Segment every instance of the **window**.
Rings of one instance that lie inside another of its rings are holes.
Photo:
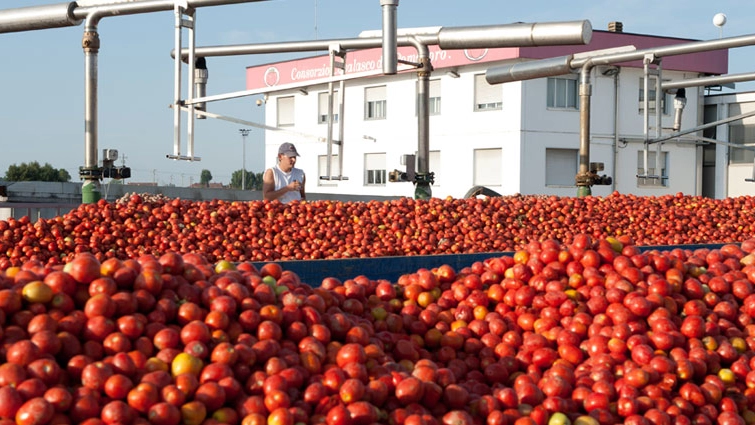
[[[474,173],[473,184],[476,186],[501,186],[502,181],[501,177],[502,159],[502,149],[497,148],[491,149],[478,149],[474,150]]]
[[[655,77],[649,78],[648,90],[649,110],[649,114],[655,114],[655,100],[656,96],[655,83]],[[639,104],[638,109],[639,113],[643,113],[644,107],[644,78],[640,77],[639,96]],[[671,103],[669,99],[669,95],[664,93],[661,98],[662,104],[662,114],[669,115],[669,106]]]
[[[729,124],[729,142],[735,144],[755,148],[755,117],[750,116],[738,121],[734,121]],[[755,160],[755,151],[743,149],[736,147],[729,147],[729,162],[732,164],[753,163]],[[734,104],[729,105],[729,117],[735,116],[750,112],[755,111],[755,102],[746,102],[748,103]]]
[[[477,74],[474,79],[475,89],[475,111],[494,110],[498,110],[502,109],[502,90],[499,86],[488,84],[485,78],[485,74]]]
[[[387,101],[386,98],[386,86],[380,86],[376,87],[371,87],[365,88],[365,119],[367,120],[386,119],[386,114]]]
[[[639,149],[637,157],[637,186],[657,186],[664,187],[668,185],[668,152],[661,152],[661,169],[659,175],[656,169],[656,151],[648,151],[647,172],[647,176],[643,176],[644,170],[644,151]],[[648,176],[656,176],[654,177],[646,177]]]
[[[438,80],[429,80],[429,94],[428,105],[429,115],[439,115],[441,111],[441,105],[440,88],[441,80],[437,79]],[[419,94],[418,83],[416,83],[417,89],[416,88],[417,98],[415,114],[419,113],[418,112],[419,104]]]
[[[326,124],[328,121],[328,104],[329,92],[322,92],[318,94],[318,124]],[[339,114],[340,94],[338,91],[334,91],[333,96],[333,123],[337,123],[339,119]]]
[[[337,177],[341,175],[340,171],[339,160],[338,155],[331,155],[330,172],[330,177]],[[318,170],[319,176],[328,176],[327,163],[327,155],[318,155]],[[318,179],[318,186],[336,186],[337,181],[331,180]]]
[[[385,186],[386,182],[386,153],[369,153],[365,155],[365,186]]]
[[[569,109],[578,110],[579,104],[578,100],[577,79],[573,78],[547,78],[547,107],[552,108]]]
[[[281,97],[277,99],[277,126],[281,127],[284,126],[293,126],[295,122],[294,119],[294,96],[288,97]]]
[[[545,168],[546,180],[546,186],[567,187],[575,187],[575,179],[578,169],[579,158],[577,149],[546,148],[546,164]]]

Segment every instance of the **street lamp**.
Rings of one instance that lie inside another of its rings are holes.
[[[242,136],[242,190],[245,190],[246,173],[245,166],[245,151],[246,139],[249,134],[251,130],[241,128],[243,129],[238,129]]]

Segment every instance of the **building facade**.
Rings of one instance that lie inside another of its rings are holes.
[[[755,194],[755,171],[755,117],[750,116],[744,118],[725,123],[704,131],[704,137],[750,148],[741,150],[738,146],[733,146],[722,144],[712,144],[704,146],[704,180],[707,184],[703,189],[703,194],[710,197],[721,198]],[[721,121],[749,113],[755,112],[755,92],[719,94],[705,96],[704,117],[706,123]]]
[[[693,41],[689,40],[595,30],[590,45],[441,51],[435,46],[429,46],[433,68],[429,89],[429,170],[434,173],[433,197],[463,197],[472,187],[483,186],[500,194],[552,194],[562,196],[576,196],[580,126],[579,77],[578,73],[495,85],[487,84],[485,71],[503,64],[629,46],[639,50]],[[331,75],[330,56],[325,55],[247,68],[247,90],[267,88],[264,101],[257,101],[265,110],[266,167],[274,165],[278,145],[286,141],[295,143],[301,156],[296,165],[307,173],[307,192],[314,193],[355,194],[373,196],[413,196],[413,183],[388,181],[391,170],[404,170],[403,156],[418,154],[418,81],[416,71],[405,66],[395,75],[380,74],[380,49],[348,52],[344,58],[344,86],[334,83],[331,131],[328,131],[330,85],[323,80]],[[643,68],[640,61],[595,67],[591,76],[590,161],[604,163],[601,173],[612,177],[611,185],[593,186],[591,194],[602,196],[616,191],[641,195],[660,195],[672,193],[702,194],[711,173],[704,173],[704,150],[695,133],[645,148],[644,140],[656,138],[654,76],[649,79],[650,120],[645,126]],[[726,74],[729,54],[724,50],[667,57],[659,65],[662,82]],[[705,88],[686,88],[686,104],[682,116],[682,130],[703,124]],[[674,94],[665,93],[662,100],[661,135],[669,134],[674,123]],[[416,61],[416,52],[401,46],[398,56],[406,62]],[[338,100],[343,102],[342,118],[338,106]]]

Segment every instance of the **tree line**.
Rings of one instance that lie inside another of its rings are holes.
[[[48,163],[41,165],[36,161],[27,163],[15,164],[10,165],[5,173],[4,180],[13,181],[71,182],[71,175],[63,168],[57,169]],[[263,173],[260,172],[256,173],[240,169],[233,172],[229,186],[234,189],[241,189],[243,185],[246,190],[262,190],[262,183]],[[208,187],[213,178],[210,170],[203,169],[200,174],[200,182],[203,186]],[[246,181],[242,186],[242,180]]]

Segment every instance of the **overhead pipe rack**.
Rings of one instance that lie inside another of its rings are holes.
[[[418,88],[418,142],[417,171],[415,175],[415,199],[426,199],[431,197],[432,174],[429,170],[429,79],[432,69],[428,46],[433,45],[449,50],[457,49],[519,47],[589,44],[592,36],[592,26],[588,20],[548,23],[523,23],[449,28],[440,26],[435,32],[410,35],[396,35],[396,46],[413,46],[418,51],[418,63],[414,64],[417,70]],[[318,51],[340,51],[384,47],[384,54],[392,48],[385,49],[384,40],[390,29],[375,37],[368,37],[237,45],[196,47],[194,53],[196,57],[227,56]],[[182,105],[262,93],[258,90],[233,93],[225,96],[210,96],[185,100]],[[332,82],[337,76],[329,79],[307,81],[307,85]],[[180,58],[186,58],[190,52],[186,49],[181,49]],[[272,87],[263,92],[280,91],[282,87]],[[390,6],[391,0],[381,0],[381,4]],[[332,134],[328,134],[329,147],[332,143]],[[383,61],[384,67],[386,61],[393,62],[388,52],[389,59]],[[294,88],[303,85],[288,85]],[[326,163],[332,162],[329,156]],[[340,76],[340,81],[347,79]],[[177,56],[174,50],[172,56]]]
[[[594,181],[595,175],[590,169],[590,151],[589,147],[590,125],[590,98],[591,94],[590,71],[596,66],[642,60],[645,70],[645,82],[647,86],[648,67],[652,64],[659,64],[662,57],[748,46],[755,44],[755,35],[747,35],[706,41],[693,42],[626,52],[608,53],[598,51],[566,56],[507,65],[488,69],[486,73],[486,80],[491,84],[495,84],[567,74],[578,69],[580,73],[580,129],[579,170],[575,180],[578,188],[577,196],[587,196],[591,194],[591,187]],[[656,105],[660,104],[661,89],[660,66],[656,82]],[[660,108],[656,108],[656,128],[660,139]],[[645,132],[646,136],[645,159],[650,141],[648,135],[648,127],[646,118]],[[648,99],[645,95],[645,111],[646,117],[648,112]],[[647,174],[647,159],[645,165],[645,174]],[[752,174],[755,181],[755,167]],[[667,83],[662,86],[672,87]],[[677,83],[684,84],[684,80]]]
[[[100,183],[102,171],[98,164],[98,112],[97,97],[98,74],[97,60],[100,44],[98,25],[103,18],[174,10],[176,14],[177,36],[176,46],[180,48],[180,27],[189,25],[193,31],[193,19],[196,8],[204,7],[257,2],[261,0],[144,0],[125,2],[116,2],[112,0],[91,1],[90,5],[82,7],[75,2],[0,10],[0,33],[19,32],[76,26],[86,21],[81,45],[85,54],[85,163],[80,169],[80,176],[84,182],[82,186],[82,203],[95,203],[101,198]],[[181,16],[189,15],[191,22],[187,22]],[[194,63],[190,63],[189,68],[194,72]],[[196,90],[193,86],[188,90]]]

